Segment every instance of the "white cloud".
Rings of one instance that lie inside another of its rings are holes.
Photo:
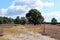
[[[6,14],[8,9],[1,8],[3,9],[0,9],[2,13],[2,14]]]
[[[10,9],[14,9],[15,8],[14,5],[10,5],[9,7]]]
[[[26,0],[28,1],[24,0],[14,0],[12,4],[9,6],[8,11],[9,9],[8,16],[11,12],[12,15],[16,15],[20,14],[18,15],[22,14],[26,15],[24,14],[27,13],[30,9],[34,8],[40,10],[44,7],[46,6],[47,7],[53,7],[54,6],[54,2],[44,2],[41,0]],[[20,13],[17,12],[21,11],[20,12]],[[10,12],[10,13],[9,14],[9,12]]]
[[[6,9],[2,8],[1,10],[0,8],[1,14],[2,15],[9,16],[13,17],[14,15],[14,17],[18,15],[20,16],[24,16],[30,9],[34,8],[40,10],[45,7],[53,7],[54,6],[54,2],[44,2],[41,0],[14,0],[12,4]],[[47,15],[50,15],[48,12]],[[42,15],[47,16],[45,14]],[[53,15],[52,13],[51,15]]]
[[[9,9],[1,8],[0,11],[0,16],[5,16],[6,13],[7,15],[7,10]]]
[[[50,2],[45,2],[45,6],[51,7],[55,5],[54,4],[53,2],[48,3]]]
[[[54,6],[54,2],[43,2],[42,0],[27,0],[27,1],[26,0],[14,0],[13,3],[6,9],[11,10],[15,12],[19,11],[19,10],[22,11],[22,14],[24,12],[26,13],[27,12],[27,10],[30,10],[30,9],[35,8],[35,9],[41,10],[43,7],[47,6],[47,7],[51,7]],[[2,12],[2,14],[5,14],[5,11],[8,11],[3,8],[1,12]],[[8,14],[9,14],[9,11]],[[4,10],[5,10],[5,11]],[[15,10],[15,11],[14,10]],[[4,12],[3,11],[4,11]],[[17,13],[18,14],[18,13]],[[15,14],[14,14],[15,15]]]
[[[41,0],[26,0],[28,1],[24,0],[17,0],[13,1],[15,6],[23,6],[21,7],[26,6],[25,10],[26,9],[33,8],[39,9],[39,10],[46,6],[49,7],[50,7],[54,6],[54,2],[44,2]]]
[[[43,13],[41,14],[44,16],[45,20],[46,21],[50,22],[52,18],[56,18],[59,23],[60,21],[60,12],[59,11],[55,11],[55,12]]]

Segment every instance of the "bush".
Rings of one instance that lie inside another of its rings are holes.
[[[57,20],[54,18],[52,18],[51,23],[52,24],[56,25],[57,24]]]

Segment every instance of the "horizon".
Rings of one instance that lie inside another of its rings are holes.
[[[50,22],[52,18],[56,18],[59,23],[60,21],[60,0],[26,0],[28,1],[24,0],[0,0],[0,16],[4,16],[9,17],[16,18],[16,16],[20,16],[21,17],[25,16],[26,13],[31,9],[36,9],[41,12],[42,16],[44,17],[46,22]]]

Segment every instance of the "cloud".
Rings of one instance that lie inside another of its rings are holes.
[[[59,23],[60,21],[60,11],[55,11],[55,12],[43,13],[42,12],[43,17],[44,15],[45,21],[50,22],[52,18],[56,18]]]
[[[17,14],[17,15],[22,13],[26,13],[27,12],[27,10],[30,10],[30,9],[35,8],[35,9],[38,9],[39,10],[46,6],[46,7],[51,7],[54,6],[54,2],[43,2],[42,0],[27,0],[27,1],[26,0],[14,0],[13,3],[7,8],[8,9],[8,16],[10,14],[14,15]],[[9,12],[11,12],[9,13]],[[19,11],[20,11],[20,12]],[[19,12],[19,13],[18,12]]]
[[[40,10],[45,7],[54,7],[54,2],[46,2],[48,1],[44,2],[41,0],[13,0],[12,4],[7,8],[5,10],[4,8],[0,9],[1,14],[0,12],[0,14],[3,15],[10,17],[22,16],[26,16],[25,15],[29,10],[33,8],[36,9]],[[44,16],[46,15],[44,14],[43,14]],[[48,12],[47,15],[49,14]]]
[[[54,4],[53,2],[48,3],[50,2],[45,2],[45,6],[51,7],[55,5]]]
[[[24,7],[23,9],[21,6],[12,6],[12,7],[8,9],[8,14],[5,15],[9,15],[10,13],[10,16],[17,15],[22,15],[20,14],[25,13]]]
[[[5,16],[6,13],[7,15],[7,11],[8,9],[1,8],[0,11],[0,16],[3,15],[1,16]]]
[[[41,0],[26,0],[28,1],[24,0],[15,0],[13,4],[16,6],[23,6],[21,7],[26,6],[25,10],[26,9],[35,8],[40,10],[41,9],[46,6],[49,7],[50,7],[54,6],[54,2],[44,2]]]
[[[14,0],[12,4],[12,5],[9,6],[8,10],[8,14],[6,15],[12,15],[10,16],[15,15],[20,15],[24,16],[29,10],[33,8],[40,10],[44,7],[47,6],[45,7],[50,7],[54,6],[54,2],[44,2],[41,0],[26,0],[28,1],[24,0]],[[22,15],[23,13],[24,15]]]

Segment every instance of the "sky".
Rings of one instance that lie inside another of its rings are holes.
[[[9,17],[16,18],[16,16],[20,16],[21,17],[25,16],[26,12],[27,14],[29,10],[33,8],[34,9],[36,9],[40,11],[42,15],[43,17],[44,15],[45,20],[43,21],[50,22],[52,18],[56,18],[59,23],[60,21],[60,0],[0,0],[0,16],[4,16]]]

